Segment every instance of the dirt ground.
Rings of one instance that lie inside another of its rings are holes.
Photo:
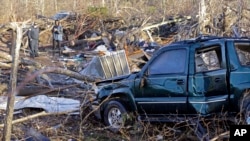
[[[136,141],[144,140],[151,141],[176,140],[189,140],[195,141],[201,140],[196,135],[194,127],[188,123],[180,123],[174,124],[164,123],[156,123],[150,124],[146,122],[141,122],[137,121],[132,125],[128,126],[119,133],[112,133],[105,126],[102,121],[97,120],[91,113],[92,112],[89,108],[89,105],[85,105],[81,107],[80,114],[73,115],[71,114],[47,115],[27,120],[13,125],[12,136],[12,140],[41,140],[64,141],[114,141],[119,141],[123,140]],[[39,47],[39,57],[33,58],[30,57],[28,48],[21,48],[20,53],[20,58],[26,58],[34,61],[46,66],[61,67],[65,67],[65,62],[58,60],[62,57],[57,54],[53,57],[52,53],[52,49],[51,45],[47,45],[46,47],[42,46]],[[208,136],[212,138],[228,130],[228,123],[223,121],[218,120],[215,118],[212,122],[204,123],[205,128],[209,129]],[[80,100],[82,102],[86,100],[86,89],[72,88],[71,88],[57,92],[61,96],[69,97]],[[44,110],[40,109],[24,109],[14,115],[14,120],[23,118],[32,115],[40,113]],[[0,51],[9,52],[10,41],[2,41],[0,44]],[[9,81],[10,70],[1,70],[1,80],[6,78],[5,82]],[[61,81],[65,81],[66,76],[54,74],[48,74],[54,80]],[[21,67],[18,74],[23,76],[18,76],[20,79],[24,77],[26,72],[28,71]],[[0,110],[0,120],[2,125],[5,115],[5,111]],[[83,51],[83,46],[72,48],[79,52]],[[0,126],[0,133],[3,133],[3,128]],[[220,140],[227,140],[227,137]],[[0,134],[0,138],[2,138],[2,134]],[[64,55],[64,57],[69,57]]]
[[[33,140],[36,140],[36,135],[41,135],[55,141],[64,140],[81,140],[86,138],[84,132],[88,131],[87,134],[87,138],[91,138],[92,134],[96,134],[91,132],[93,131],[89,131],[89,125],[85,123],[81,124],[83,116],[75,115],[65,115],[53,115],[36,118],[23,122],[19,124],[13,125],[13,130],[12,134],[13,140],[28,140],[29,138],[33,138]],[[44,66],[51,67],[64,67],[64,62],[57,60],[62,57],[64,57],[56,53],[53,57],[51,44],[50,46],[44,47],[39,46],[39,57],[31,58],[29,54],[29,48],[25,48],[21,47],[20,54],[20,59],[23,58],[37,62]],[[18,119],[34,114],[36,114],[42,111],[41,109],[24,109],[18,114],[14,114],[14,120]],[[9,53],[9,49],[11,45],[10,36],[5,36],[10,40],[0,41],[0,50],[4,52]],[[73,94],[76,99],[83,100],[84,96],[83,97],[82,93],[76,92],[80,89],[72,89],[68,90],[67,88],[68,94]],[[66,76],[59,75],[55,74],[48,75],[53,79],[59,80],[63,80]],[[6,111],[0,110],[0,119],[2,125]],[[1,76],[6,75],[10,75],[10,70],[6,69],[1,71]],[[20,66],[19,70],[18,75],[25,75],[25,69]],[[8,81],[10,76],[6,76],[2,78],[8,80],[4,80],[4,82],[8,82]],[[18,76],[19,80],[20,79],[26,76]],[[0,128],[0,132],[2,133],[4,129]],[[1,133],[0,137],[3,135]],[[63,93],[63,94],[68,95],[64,93]],[[80,128],[87,128],[83,129]]]
[[[132,140],[156,140],[155,134],[159,131],[149,133],[147,130],[147,126],[144,130],[144,125],[136,124],[133,126],[128,127],[129,130],[126,129],[120,133],[116,134],[111,132],[103,125],[102,121],[97,120],[94,116],[89,114],[91,112],[87,104],[81,107],[81,113],[74,115],[67,114],[43,116],[35,118],[30,119],[17,124],[13,124],[12,136],[12,140],[40,140],[65,141],[76,141],[80,140],[93,141],[104,141],[111,140],[109,141]],[[64,67],[64,62],[57,60],[62,57],[57,54],[53,56],[51,51],[52,51],[51,45],[44,47],[39,47],[39,57],[33,58],[30,57],[28,48],[21,48],[20,53],[20,58],[26,58],[33,61],[37,62],[45,66]],[[85,98],[84,90],[84,89],[71,88],[59,93],[64,94],[61,96],[69,96],[84,102]],[[43,111],[42,109],[34,109],[30,108],[28,109],[23,109],[18,113],[14,115],[14,120],[23,118],[32,115],[37,114]],[[10,42],[0,42],[0,50],[5,52],[9,52]],[[51,74],[50,77],[55,80],[63,81],[66,76]],[[1,123],[3,123],[5,112],[4,110],[0,110],[0,119]],[[24,69],[20,68],[18,75],[24,75],[22,76],[18,76],[19,79],[23,78],[25,73]],[[10,75],[10,70],[1,70],[6,75]],[[79,52],[81,52],[82,47],[75,47]],[[0,132],[3,133],[3,128],[0,128]],[[6,76],[5,79],[9,79],[9,76]],[[0,134],[0,138],[2,138],[2,134]],[[5,80],[6,83],[9,80]]]

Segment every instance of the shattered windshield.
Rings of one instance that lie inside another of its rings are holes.
[[[239,42],[234,44],[236,45],[235,46],[238,58],[241,64],[241,65],[246,66],[246,65],[250,65],[250,42]]]

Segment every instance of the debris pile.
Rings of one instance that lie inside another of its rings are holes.
[[[39,48],[39,57],[35,58],[30,58],[26,32],[32,23],[28,23],[24,29],[24,33],[20,53],[17,84],[18,92],[16,95],[15,109],[17,114],[20,109],[29,108],[35,108],[42,109],[49,113],[62,112],[73,112],[79,115],[79,110],[93,100],[94,94],[93,83],[102,80],[139,71],[155,52],[165,45],[178,40],[196,37],[199,33],[198,21],[195,17],[187,16],[177,16],[169,17],[155,21],[151,21],[148,19],[137,21],[126,22],[122,17],[115,17],[103,19],[97,16],[91,16],[83,14],[77,14],[72,17],[62,12],[52,18],[37,16],[36,23],[38,23],[40,29]],[[11,47],[15,45],[13,30],[7,24],[0,27],[0,111],[6,109],[7,97],[12,64]],[[61,18],[61,23],[64,29],[64,40],[62,44],[62,57],[57,54],[52,55],[52,39],[51,29],[54,21],[53,18]],[[245,28],[250,24],[243,24],[244,36],[249,36],[250,30]],[[220,35],[219,29],[216,29],[216,35]],[[242,16],[249,19],[246,13]],[[222,33],[230,33],[229,31]],[[235,10],[231,9],[232,13]],[[60,14],[64,15],[62,18]],[[249,13],[249,11],[244,12]]]
[[[42,95],[59,96],[71,95],[71,97],[81,97],[81,92],[91,91],[92,83],[99,80],[127,74],[132,72],[139,71],[155,52],[163,46],[174,41],[180,40],[180,36],[188,38],[195,36],[196,27],[197,19],[187,16],[176,16],[167,18],[158,22],[147,21],[142,24],[139,22],[127,24],[123,18],[119,17],[104,19],[94,16],[83,15],[62,12],[57,14],[52,18],[38,17],[36,23],[39,23],[39,28],[41,29],[39,43],[40,57],[34,59],[30,58],[26,33],[30,25],[23,29],[24,33],[22,44],[18,78],[19,85],[30,75],[36,75],[34,80],[31,80],[20,89],[17,95],[22,96],[33,96]],[[12,57],[10,54],[10,49],[12,45],[12,30],[6,25],[1,27],[1,38],[0,64],[1,72],[1,83],[0,88],[2,95],[7,93]],[[63,16],[65,17],[59,17],[64,30],[64,40],[62,44],[63,52],[63,56],[52,56],[51,35],[51,30],[53,23],[53,18]],[[41,70],[49,70],[49,73],[35,74]],[[187,29],[183,27],[191,27]],[[186,34],[188,31],[190,34]]]

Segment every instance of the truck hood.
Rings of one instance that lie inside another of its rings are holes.
[[[124,75],[115,77],[108,79],[97,82],[96,81],[96,85],[98,85],[104,83],[110,83],[120,81],[127,78],[133,74],[127,74],[129,75]]]

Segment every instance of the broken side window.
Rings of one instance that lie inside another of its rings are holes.
[[[221,63],[222,57],[221,50],[220,46],[214,46],[203,49],[197,50],[196,49],[195,58],[195,68],[196,72],[201,72],[215,70],[221,69]]]
[[[250,65],[250,43],[248,42],[237,42],[236,44],[235,42],[235,47],[237,54],[240,64],[244,66],[249,65]]]

